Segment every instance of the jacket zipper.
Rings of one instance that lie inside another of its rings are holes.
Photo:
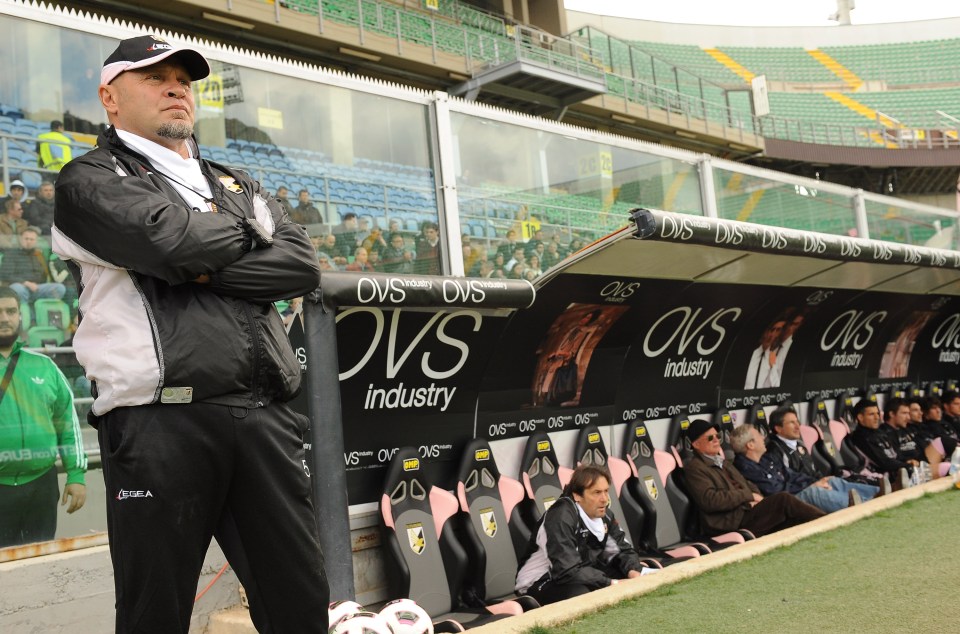
[[[260,398],[259,389],[260,344],[260,340],[252,310],[248,302],[240,300],[242,302],[245,315],[247,319],[254,348],[253,357],[252,395],[256,407],[263,407],[264,405]]]

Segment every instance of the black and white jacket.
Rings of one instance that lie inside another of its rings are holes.
[[[117,407],[188,400],[255,408],[276,399],[289,400],[300,388],[300,367],[289,344],[279,315],[270,302],[307,294],[319,285],[319,269],[312,245],[303,228],[291,222],[281,206],[246,173],[200,159],[201,168],[212,189],[218,213],[193,211],[164,177],[155,172],[147,159],[126,146],[112,127],[99,136],[97,148],[65,165],[57,181],[55,225],[52,232],[53,250],[68,263],[80,289],[80,324],[73,341],[77,357],[94,386],[93,414],[101,415]],[[256,217],[273,237],[273,247],[251,249],[239,219]]]

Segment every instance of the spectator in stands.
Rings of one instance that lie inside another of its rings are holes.
[[[879,429],[887,435],[891,445],[897,450],[899,459],[916,465],[923,461],[929,462],[931,469],[931,473],[934,478],[939,477],[939,465],[945,457],[921,425],[909,425],[910,415],[908,404],[901,398],[894,397],[886,400],[884,415],[885,422]]]
[[[525,279],[525,265],[522,263],[516,263],[507,275],[506,278],[516,280]]]
[[[548,269],[552,267],[562,260],[562,257],[558,249],[558,244],[552,240],[547,242],[541,260],[543,269]]]
[[[414,264],[414,272],[423,275],[439,275],[441,271],[440,262],[439,228],[437,224],[431,221],[423,222],[421,235],[417,241],[416,246],[416,258]]]
[[[351,263],[345,266],[344,270],[356,272],[374,272],[375,270],[373,266],[369,263],[369,256],[367,250],[363,247],[357,247],[354,254],[354,261]]]
[[[348,251],[343,255],[352,254],[359,244],[359,225],[357,213],[347,212],[340,223],[334,227],[332,231],[336,235],[338,244],[340,245],[341,251]]]
[[[525,252],[522,245],[518,245],[514,250],[511,258],[505,263],[504,268],[507,272],[513,273],[517,265],[526,265],[526,259]]]
[[[285,330],[289,333],[293,322],[296,317],[302,315],[303,301],[303,296],[291,299],[285,309],[281,313],[281,318],[282,318]]]
[[[10,184],[8,195],[2,199],[3,203],[5,204],[7,200],[13,200],[22,203],[27,199],[27,192],[25,184],[20,180],[13,180]]]
[[[23,351],[19,337],[21,326],[20,299],[10,288],[0,288],[0,373],[6,397],[0,396],[0,522],[0,548],[54,539],[57,522],[57,499],[71,514],[83,507],[86,495],[84,477],[87,461],[83,448],[80,429],[69,384],[52,360],[41,354]],[[66,474],[66,483],[61,497],[59,492],[56,459],[59,454]]]
[[[960,441],[959,437],[952,427],[942,420],[943,411],[941,401],[935,396],[922,398],[921,403],[924,418],[922,428],[931,439],[941,439],[945,456],[951,456]]]
[[[734,464],[743,476],[757,487],[765,497],[784,491],[795,496],[800,500],[816,507],[827,513],[833,512],[872,498],[878,494],[878,487],[851,483],[835,477],[813,478],[799,471],[791,469],[775,456],[767,452],[765,439],[754,425],[741,425],[734,430],[730,438],[730,443],[736,455]]]
[[[8,249],[16,247],[19,243],[19,236],[27,229],[29,225],[23,218],[23,209],[22,205],[18,200],[11,198],[6,198],[4,204],[4,213],[0,218],[0,249]]]
[[[50,125],[50,131],[38,135],[37,151],[39,167],[56,172],[60,171],[64,165],[72,159],[72,144],[74,140],[64,133],[64,124],[58,120],[53,120]]]
[[[379,227],[374,226],[361,241],[360,246],[363,246],[371,255],[374,253],[378,253],[386,248],[387,244]],[[365,219],[361,219],[361,229],[363,224],[367,222]]]
[[[34,227],[28,227],[19,236],[20,249],[7,250],[0,264],[0,280],[16,292],[22,302],[27,303],[39,298],[63,299],[66,290],[64,284],[50,281],[46,262],[40,250],[36,248],[39,231]]]
[[[760,389],[774,387],[778,387],[780,383],[780,377],[777,367],[777,353],[781,335],[787,320],[782,316],[778,316],[766,327],[761,336],[758,347],[754,350],[748,365],[744,389]]]
[[[290,215],[292,221],[303,226],[311,224],[316,224],[323,223],[323,217],[321,213],[310,201],[310,197],[309,192],[305,189],[301,189],[298,194],[298,205]]]
[[[494,257],[493,263],[494,267],[494,273],[490,276],[501,278],[506,276],[505,258],[503,254],[498,251]]]
[[[574,471],[560,498],[546,511],[520,560],[515,589],[518,594],[531,596],[543,605],[582,595],[594,590],[616,584],[620,580],[640,577],[645,566],[639,559],[637,552],[609,509],[611,476],[604,466],[580,465]]]
[[[497,252],[502,254],[505,261],[513,257],[515,250],[518,246],[523,247],[522,243],[518,243],[517,238],[517,230],[511,229],[507,231],[505,242],[498,245]]]
[[[879,430],[880,420],[880,412],[877,404],[863,397],[855,404],[853,412],[858,424],[849,437],[852,444],[866,459],[868,469],[880,473],[887,473],[897,490],[907,485],[909,475],[918,462],[901,459],[897,450],[891,443],[887,435]]]
[[[956,433],[960,434],[960,392],[952,390],[946,390],[941,397],[941,402],[943,410],[942,415],[943,422],[951,427]]]
[[[318,259],[319,267],[321,271],[334,271],[339,270],[333,261],[333,258],[324,252],[318,252]]]
[[[30,225],[37,227],[43,235],[49,235],[54,218],[55,200],[54,184],[49,181],[43,181],[37,190],[36,196],[23,203],[23,218]]]
[[[541,256],[544,252],[544,246],[543,233],[541,229],[536,229],[533,234],[533,236],[525,243],[525,254],[528,258],[535,253]]]
[[[484,260],[479,263],[479,269],[474,277],[489,278],[493,276],[494,270],[494,265],[492,261],[488,260]]]
[[[540,258],[536,254],[529,256],[529,261],[525,269],[525,273],[532,271],[535,277],[539,276],[543,272],[540,265]]]
[[[387,235],[403,231],[400,220],[396,218],[390,218],[388,225]]]
[[[287,187],[281,184],[277,189],[276,198],[292,221],[294,217],[294,209],[288,199],[289,192]]]
[[[347,257],[350,252],[345,252],[336,235],[329,233],[323,237],[323,250],[331,259],[331,263],[341,270],[347,263]]]
[[[684,473],[690,494],[698,509],[702,531],[710,536],[745,528],[758,536],[824,516],[824,512],[783,491],[767,497],[761,496],[756,486],[746,480],[740,472],[724,458],[719,424],[696,418],[689,426],[687,432],[693,447],[692,455],[684,461]]]
[[[402,234],[398,232],[394,232],[390,234],[390,240],[389,245],[382,250],[380,258],[381,271],[392,273],[408,273],[412,272],[412,264],[414,257],[413,253],[405,249],[405,242]]]

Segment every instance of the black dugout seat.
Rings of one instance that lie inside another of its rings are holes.
[[[560,466],[551,440],[547,432],[537,432],[528,437],[520,465],[521,481],[525,489],[527,520],[530,527],[536,526],[540,519],[546,511],[561,495],[564,487],[568,481],[572,472],[570,468]]]
[[[748,410],[746,423],[754,426],[761,434],[765,438],[769,435],[770,431],[767,417],[764,408],[761,404],[757,403]]]
[[[390,599],[409,598],[415,600],[436,621],[453,621],[466,627],[479,625],[523,611],[520,605],[512,601],[492,605],[485,609],[468,609],[461,606],[459,599],[468,563],[467,554],[455,536],[452,519],[458,512],[457,498],[449,492],[432,485],[421,468],[421,460],[416,449],[406,446],[398,450],[388,468],[380,506],[384,545],[385,563]]]
[[[457,494],[460,510],[464,514],[463,543],[468,553],[471,568],[465,588],[469,597],[468,604],[486,602],[488,598],[512,598],[518,569],[518,555],[523,553],[531,534],[519,517],[519,505],[524,497],[523,486],[517,481],[502,475],[499,471],[489,444],[482,438],[467,443],[458,473]],[[522,597],[519,601],[525,610],[540,607],[531,597]]]
[[[719,426],[721,431],[721,443],[724,453],[726,459],[732,461],[735,455],[730,440],[734,428],[733,417],[726,408],[718,408],[713,415],[713,423]]]
[[[635,537],[636,542],[649,550],[662,552],[672,557],[695,557],[711,552],[711,548],[705,543],[686,539],[671,498],[686,497],[676,490],[671,475],[676,465],[674,457],[669,453],[655,449],[644,421],[636,420],[627,424],[624,445],[624,454],[633,476],[628,483],[628,490],[641,506],[644,516],[643,528]]]

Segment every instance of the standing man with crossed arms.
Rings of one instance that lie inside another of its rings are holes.
[[[111,126],[99,136],[97,148],[65,165],[57,184],[53,249],[68,263],[79,287],[81,320],[73,344],[95,395],[90,421],[98,428],[107,498],[107,518],[117,597],[117,632],[188,632],[198,577],[211,537],[215,536],[250,597],[252,620],[260,632],[326,632],[328,594],[303,447],[308,422],[286,404],[300,388],[300,369],[272,302],[307,294],[318,287],[319,269],[309,237],[250,175],[203,159],[193,136],[194,104],[191,83],[210,74],[209,64],[197,50],[176,48],[155,35],[124,39],[103,64],[99,96]]]

